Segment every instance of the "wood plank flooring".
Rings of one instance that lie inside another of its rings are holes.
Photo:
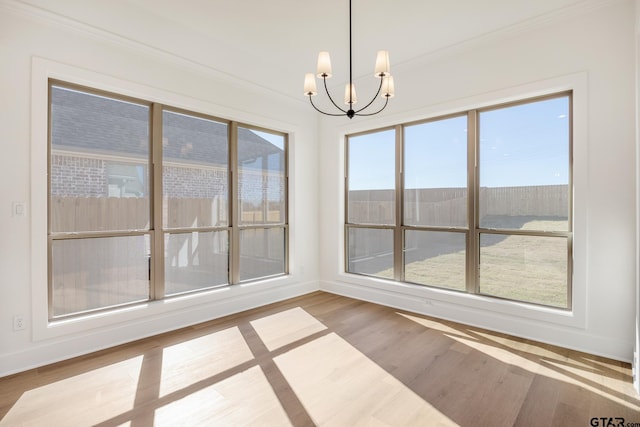
[[[616,361],[321,292],[315,293],[0,379],[0,426],[163,426],[239,425],[260,426],[452,426],[593,426],[592,418],[624,419],[624,425],[640,426],[640,402],[633,389],[630,365]]]

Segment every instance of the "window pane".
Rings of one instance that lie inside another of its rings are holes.
[[[374,224],[391,225],[395,224],[395,130],[390,130],[348,138],[348,222],[358,224]]]
[[[240,224],[284,224],[286,219],[285,212],[286,183],[285,146],[285,136],[238,127],[239,207],[239,218]]]
[[[276,228],[261,228],[245,230],[240,230],[240,280],[244,281],[267,277],[285,273],[285,229],[278,227]]]
[[[216,231],[214,232],[201,232],[165,234],[165,295],[176,294],[228,284],[229,257],[228,252],[228,231]]]
[[[240,230],[240,280],[244,281],[281,274],[285,274],[285,228],[264,228]]]
[[[405,189],[404,202],[404,224],[409,225],[455,227],[466,227],[468,222],[467,213],[467,120],[466,116],[445,119],[412,126],[405,127],[404,156],[404,185]]]
[[[481,234],[480,241],[480,292],[484,294],[522,301],[566,308],[568,304],[567,297],[567,273],[568,257],[567,239],[563,237],[551,237],[487,234]]]
[[[465,290],[466,244],[466,233],[419,231],[407,230],[405,234],[404,260],[405,266],[405,280],[408,282],[460,290]]]
[[[390,279],[394,278],[393,230],[387,229],[370,229],[349,227],[348,232],[348,261],[347,272],[370,275]]]
[[[150,240],[149,235],[116,237],[58,240],[52,242],[52,281],[53,317],[147,300],[149,296],[149,272]]]
[[[228,125],[215,121],[173,112],[163,111],[163,184],[164,224],[165,228],[177,228],[223,226],[228,225]]]
[[[483,112],[479,114],[480,144],[480,212],[480,226],[485,228],[520,229],[525,223],[535,220],[540,221],[538,225],[549,227],[539,230],[548,231],[568,231],[569,197],[569,113],[569,96],[557,98]]]
[[[148,229],[150,215],[149,196],[149,106],[122,101],[54,86],[51,89],[51,150],[50,169],[51,223],[50,232],[67,232],[133,230]]]

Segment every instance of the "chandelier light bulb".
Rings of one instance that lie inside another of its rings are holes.
[[[355,85],[353,84],[348,83],[345,87],[344,103],[348,105],[351,104],[356,104],[357,102],[357,98],[356,94]]]
[[[307,73],[305,74],[304,85],[304,92],[306,96],[313,96],[317,95],[317,89],[315,79],[315,77],[313,73]]]
[[[395,92],[394,83],[393,77],[390,75],[386,75],[388,76],[383,77],[381,97],[386,98],[391,98],[395,96]]]
[[[331,78],[332,74],[331,64],[329,52],[323,51],[318,54],[317,71],[317,76],[320,78]]]
[[[376,60],[375,69],[375,77],[381,78],[390,75],[390,67],[389,54],[387,50],[382,50],[378,51]]]

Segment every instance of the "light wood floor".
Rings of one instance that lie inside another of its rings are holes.
[[[624,425],[640,424],[640,402],[632,389],[630,368],[628,364],[329,294],[316,293],[0,379],[0,425],[69,426],[235,425],[412,426],[591,426],[590,418],[624,418]]]

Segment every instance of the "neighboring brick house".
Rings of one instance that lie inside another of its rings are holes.
[[[52,113],[55,117],[51,131],[52,142],[50,184],[51,195],[55,197],[147,197],[148,186],[149,132],[149,109],[142,105],[118,102],[97,96],[79,96],[72,90],[57,90],[52,92]],[[167,198],[202,198],[227,197],[228,129],[226,124],[165,111],[163,115],[163,192]],[[240,145],[239,163],[245,165],[240,191],[244,201],[277,200],[282,196],[284,181],[277,176],[263,174],[261,166],[284,161],[284,151],[247,129],[239,128]]]

